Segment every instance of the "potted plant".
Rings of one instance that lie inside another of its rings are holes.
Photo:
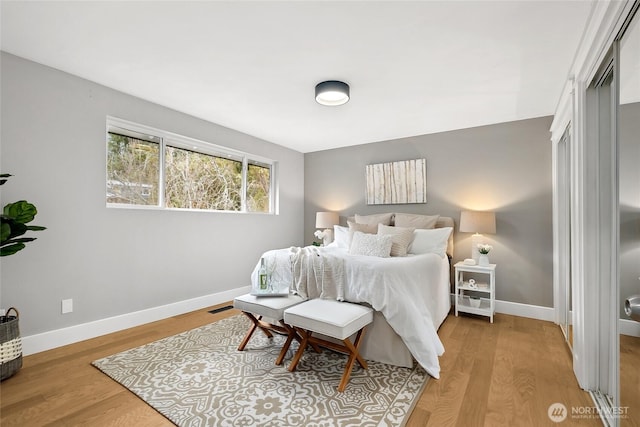
[[[42,231],[45,227],[32,225],[28,225],[36,216],[37,210],[34,205],[24,200],[5,205],[0,218],[0,257],[12,255],[25,248],[27,243],[35,240],[35,237],[22,237],[29,231]],[[22,367],[22,345],[19,331],[18,318],[18,311],[12,307],[7,310],[5,315],[0,316],[0,352],[3,356],[3,362],[0,369],[0,381],[10,377]],[[4,185],[12,174],[0,174],[0,185]],[[9,314],[13,311],[13,315]]]
[[[478,264],[481,266],[487,266],[490,264],[488,255],[492,248],[492,246],[488,244],[478,244],[478,250],[480,254]]]
[[[40,231],[47,228],[40,226],[28,225],[35,217],[37,213],[36,207],[32,204],[24,200],[22,200],[5,205],[1,217],[0,242],[0,256],[5,256],[12,255],[26,247],[25,243],[36,240],[36,237],[21,237],[28,231]],[[5,184],[11,175],[9,174],[0,174],[0,185]]]

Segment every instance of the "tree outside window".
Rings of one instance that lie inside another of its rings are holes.
[[[114,133],[109,133],[107,163],[107,202],[137,205],[158,205],[159,169],[159,145],[160,144]]]

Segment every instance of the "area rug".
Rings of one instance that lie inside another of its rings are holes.
[[[226,319],[92,362],[94,366],[124,386],[178,426],[403,426],[409,416],[429,377],[421,367],[403,368],[370,361],[366,371],[356,364],[349,383],[343,393],[336,391],[348,357],[326,349],[318,354],[311,350],[306,351],[295,372],[290,372],[285,369],[298,346],[294,341],[283,366],[276,366],[274,362],[284,341],[284,337],[275,335],[271,340],[259,331],[255,332],[244,352],[237,351],[237,347],[249,327],[249,321],[241,314]]]

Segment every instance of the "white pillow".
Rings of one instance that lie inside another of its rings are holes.
[[[344,226],[334,225],[334,242],[336,246],[340,248],[344,248],[349,249],[349,228]]]
[[[385,225],[390,225],[392,219],[393,213],[386,213],[382,214],[362,215],[355,214],[355,222],[361,224],[376,224],[381,223]]]
[[[414,239],[408,251],[409,253],[416,254],[434,253],[440,255],[441,257],[445,257],[449,237],[454,228],[450,227],[442,227],[444,228],[430,229],[416,229],[414,232]]]
[[[393,236],[393,243],[391,249],[390,255],[403,257],[407,255],[408,248],[411,244],[414,238],[414,228],[395,227],[378,224],[378,235],[389,235]]]
[[[354,233],[349,250],[349,253],[353,255],[361,255],[381,257],[385,258],[390,256],[391,247],[393,242],[393,236],[389,235],[380,235],[363,233],[358,231]]]

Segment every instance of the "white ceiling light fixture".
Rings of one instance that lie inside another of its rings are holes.
[[[331,80],[329,81],[324,81],[316,85],[315,92],[316,101],[321,104],[328,106],[337,106],[342,105],[349,101],[350,97],[350,88],[348,84],[340,81]]]

